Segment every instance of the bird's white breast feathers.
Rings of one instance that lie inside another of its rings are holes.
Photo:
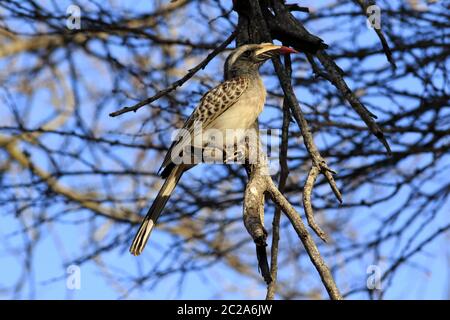
[[[259,78],[253,86],[246,90],[234,105],[230,107],[212,122],[207,130],[203,133],[203,140],[208,141],[211,134],[215,135],[221,131],[224,137],[234,131],[234,135],[239,142],[245,135],[246,130],[252,127],[252,126],[262,111],[265,103],[266,91],[262,82]]]

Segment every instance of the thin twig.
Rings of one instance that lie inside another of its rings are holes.
[[[267,289],[266,300],[273,300],[275,296],[277,283],[278,263],[278,253],[280,233],[281,208],[277,206],[274,215],[272,225],[271,263],[270,269],[272,280]],[[283,104],[283,118],[281,142],[279,157],[280,171],[280,175],[278,189],[283,193],[285,189],[287,178],[289,174],[289,170],[287,160],[288,142],[289,126],[291,118],[289,107],[284,99]],[[290,57],[286,55],[286,64],[290,65],[287,61],[289,61]]]
[[[298,4],[286,4],[286,8],[290,11],[292,12],[296,11],[299,12],[310,13],[310,11],[308,7],[299,6]]]
[[[141,101],[133,106],[125,107],[109,114],[111,117],[115,117],[131,111],[135,112],[142,107],[151,103],[165,96],[176,89],[181,86],[190,79],[201,69],[205,68],[210,61],[227,47],[234,39],[236,35],[236,30],[230,36],[215,49],[203,60],[199,64],[193,68],[189,70],[187,74],[178,80],[174,82],[167,88],[158,92],[153,96]]]
[[[387,42],[387,40],[382,31],[381,28],[373,28],[375,31],[382,45],[383,50],[388,61],[391,65],[394,70],[396,69],[396,64],[393,58],[391,49],[390,48]],[[370,4],[366,2],[361,0],[354,0],[361,8],[364,14],[368,17],[369,17],[369,13],[367,10]],[[372,5],[375,4],[374,0],[372,4]]]
[[[358,114],[361,118],[366,124],[369,129],[378,139],[384,146],[388,154],[391,155],[391,150],[389,145],[385,137],[383,132],[379,126],[374,120],[374,115],[365,107],[354,93],[350,89],[346,83],[341,72],[339,72],[340,69],[329,55],[325,51],[319,50],[316,55],[327,72],[327,74],[333,85],[341,92],[345,99],[349,102],[351,106]]]
[[[321,170],[316,166],[313,165],[310,170],[303,189],[303,201],[305,214],[309,225],[318,236],[325,242],[327,242],[327,236],[325,232],[319,227],[315,221],[314,216],[311,199],[312,190],[314,186],[315,181]]]

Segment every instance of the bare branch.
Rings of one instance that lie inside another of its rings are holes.
[[[392,52],[388,44],[385,36],[381,28],[374,28],[375,31],[382,45],[383,50],[387,59],[391,65],[394,70],[396,69],[396,65],[392,55]],[[368,17],[369,17],[369,13],[367,10],[370,4],[366,1],[360,0],[354,0],[361,8],[364,14]],[[375,1],[371,1],[371,5],[375,5]]]
[[[234,32],[215,49],[203,60],[196,66],[188,71],[188,73],[180,79],[174,82],[168,87],[165,89],[160,91],[154,95],[134,105],[129,107],[125,107],[117,111],[110,113],[110,117],[115,117],[123,114],[129,112],[135,112],[142,107],[151,103],[165,96],[176,89],[181,86],[194,76],[198,71],[206,67],[209,62],[216,56],[226,48],[234,39],[236,35],[236,32]]]
[[[299,215],[289,202],[272,182],[271,180],[267,185],[270,196],[274,203],[281,207],[281,210],[287,215],[299,238],[302,242],[311,260],[319,274],[326,289],[331,299],[336,300],[341,300],[342,297],[331,273],[316,246],[313,239],[306,229]]]

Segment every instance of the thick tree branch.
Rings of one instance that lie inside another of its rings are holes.
[[[305,227],[298,213],[284,196],[278,189],[271,180],[268,179],[268,186],[267,184],[269,194],[274,203],[279,206],[291,222],[299,238],[302,242],[313,264],[318,272],[327,291],[331,299],[336,300],[341,300],[342,297],[331,273],[320,253],[313,239]]]

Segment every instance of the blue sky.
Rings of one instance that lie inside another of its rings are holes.
[[[88,211],[74,210],[54,224],[47,224],[39,232],[39,240],[32,256],[32,274],[23,271],[23,252],[6,249],[12,247],[21,248],[22,236],[17,233],[22,227],[17,218],[8,212],[0,212],[0,271],[0,298],[67,299],[117,299],[124,298],[147,299],[205,299],[214,298],[253,299],[265,297],[265,287],[261,280],[250,279],[232,271],[222,263],[216,264],[204,271],[188,275],[180,289],[178,276],[167,276],[162,283],[149,291],[133,291],[127,296],[122,295],[131,287],[125,280],[149,269],[153,262],[163,258],[160,252],[171,243],[163,231],[155,230],[146,254],[138,258],[131,256],[124,245],[102,255],[98,260],[84,263],[81,267],[81,290],[68,290],[66,284],[67,275],[66,267],[82,254],[88,253],[91,239],[85,238],[92,228],[110,228],[111,233],[125,239],[136,231],[123,224],[109,224],[102,220],[91,220]],[[411,265],[401,269],[397,274],[385,298],[390,299],[426,298],[431,299],[448,299],[450,293],[448,268],[450,256],[447,248],[449,237],[444,235],[425,248],[424,253],[414,258]],[[391,203],[386,202],[368,209],[353,210],[344,214],[351,215],[351,225],[357,227],[361,234],[376,227],[377,223],[373,216],[382,217],[391,208],[401,203],[401,194]],[[367,276],[365,270],[372,262],[367,257],[358,264],[353,264],[344,270],[339,270],[337,274],[338,285],[345,287],[346,278],[364,285]],[[40,106],[35,107],[27,122],[29,127],[38,126],[42,120],[53,115],[45,113],[45,105],[52,102],[51,92],[38,92]],[[91,72],[89,62],[74,53],[81,72],[88,74],[90,81],[109,87],[111,81],[102,75]],[[2,288],[11,286],[23,275],[26,279],[16,295],[2,292]],[[378,39],[370,29],[356,40],[361,44],[375,43]],[[421,90],[413,79],[406,79],[396,85],[413,90]],[[305,89],[298,89],[297,93],[305,102],[314,101],[313,95]],[[147,1],[130,2],[120,1],[138,11],[146,7]],[[0,125],[7,125],[11,115],[4,108],[0,108]],[[341,36],[341,30],[321,35],[327,43]],[[110,121],[106,115],[120,107],[108,102],[101,116]],[[196,22],[188,22],[180,32],[189,38],[189,31],[196,27]],[[202,73],[213,73],[222,66],[215,60]],[[23,96],[13,91],[13,99],[19,107],[27,102]],[[329,1],[302,1],[301,5],[319,7]],[[386,64],[385,56],[380,55],[370,59],[370,64]],[[448,214],[437,214],[436,225],[444,225],[448,220]],[[93,108],[85,107],[81,116],[87,120],[93,117]],[[383,97],[371,98],[371,103],[388,107]],[[37,153],[32,156],[45,166],[49,166],[48,160]],[[111,159],[102,159],[101,165],[107,168],[116,166]],[[119,181],[114,186],[117,192],[127,189],[126,183]],[[119,56],[127,57],[127,50],[116,48],[115,53]],[[269,119],[272,115],[270,109],[266,109],[262,115],[263,119]],[[136,126],[124,129],[124,133],[133,134],[137,131]],[[442,206],[442,212],[449,212],[450,205],[447,200]],[[62,208],[53,207],[45,214],[52,215]],[[275,81],[265,79],[267,87],[277,86]],[[149,165],[149,170],[159,167],[159,160]],[[200,166],[188,174],[202,174]],[[66,183],[83,185],[85,181],[68,181]],[[338,261],[340,257],[328,257],[327,261]],[[124,155],[129,150],[117,150],[118,154]],[[426,238],[427,234],[420,234],[417,241]],[[52,137],[47,137],[46,144],[52,144]],[[350,298],[365,298],[365,295],[355,295]],[[397,243],[386,244],[394,250]],[[358,196],[365,197],[365,192],[373,192],[367,189]],[[110,127],[114,128],[122,122],[112,123]],[[93,50],[101,50],[101,46],[94,45]],[[67,168],[74,168],[75,164],[67,163]],[[188,84],[183,89],[191,89],[193,85]],[[322,140],[318,136],[317,141],[319,148]],[[163,259],[162,266],[171,262]],[[428,188],[436,188],[432,181]],[[266,222],[270,221],[271,216],[269,211]],[[242,254],[246,254],[245,248],[240,248]],[[38,215],[36,211],[25,214]],[[309,29],[314,33],[314,24]],[[63,62],[62,69],[68,71]],[[27,56],[22,63],[27,64]],[[333,25],[334,21],[324,22]],[[307,266],[312,273],[316,271]],[[282,239],[280,245],[287,241]],[[113,240],[107,237],[106,242]],[[268,65],[265,70],[272,69]],[[139,117],[139,113],[131,117]],[[429,269],[425,273],[423,267]]]

